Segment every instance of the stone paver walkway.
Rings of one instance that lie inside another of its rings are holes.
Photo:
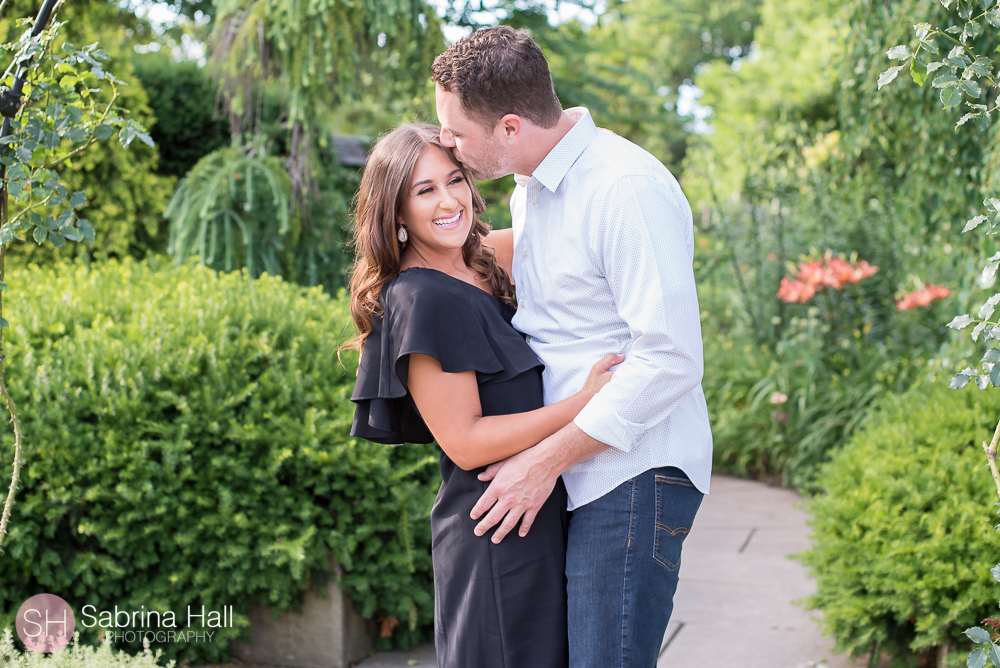
[[[711,494],[705,498],[684,549],[680,583],[675,599],[675,607],[656,668],[862,668],[866,662],[855,662],[831,652],[832,641],[821,635],[813,614],[792,603],[809,595],[815,589],[803,566],[787,556],[808,549],[807,513],[796,506],[802,498],[795,492],[737,478],[714,476]],[[407,652],[380,653],[361,663],[360,668],[434,667],[433,646],[424,645]]]

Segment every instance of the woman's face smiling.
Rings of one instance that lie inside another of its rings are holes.
[[[442,150],[434,146],[429,146],[418,159],[413,172],[409,194],[401,209],[401,216],[407,230],[409,246],[422,255],[426,253],[451,255],[456,249],[460,250],[469,236],[473,215],[472,192],[461,171]]]

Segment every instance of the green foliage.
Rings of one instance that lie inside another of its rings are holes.
[[[28,262],[47,263],[58,257],[75,257],[142,256],[150,249],[164,249],[166,241],[162,212],[173,185],[173,179],[156,175],[157,151],[140,140],[125,148],[118,142],[99,142],[54,168],[69,191],[82,190],[88,193],[88,206],[80,212],[94,228],[93,245],[68,244],[57,250],[54,246],[31,243],[12,246],[8,251],[8,260],[20,265]],[[138,29],[134,17],[123,13],[110,3],[70,3],[61,5],[55,18],[65,22],[53,42],[54,52],[59,55],[64,40],[77,45],[99,43],[110,57],[108,67],[119,80],[115,109],[119,115],[146,127],[153,121],[145,93],[133,75],[128,56],[132,46],[127,37]],[[112,94],[108,84],[88,75],[91,87],[103,89],[89,98],[98,104],[109,104]],[[17,2],[4,9],[7,17],[29,16],[37,9],[37,3]],[[0,20],[0,39],[7,41],[17,38],[21,31],[12,20]]]
[[[938,11],[926,0],[871,4],[764,0],[752,52],[737,68],[720,61],[704,66],[694,82],[706,92],[700,103],[712,106],[714,133],[692,140],[685,162],[684,187],[694,206],[701,238],[696,253],[706,343],[706,380],[716,388],[706,390],[716,438],[717,463],[728,469],[808,486],[816,467],[846,442],[875,398],[888,391],[900,392],[917,377],[926,359],[967,357],[944,325],[981,294],[984,286],[965,274],[979,248],[947,236],[953,224],[970,216],[969,197],[981,191],[986,178],[985,153],[973,138],[953,132],[954,120],[937,113],[938,95],[915,87],[877,89],[881,63],[872,58],[910,30],[911,16]],[[775,299],[788,262],[830,250],[842,258],[853,254],[880,268],[847,302],[834,292],[810,301],[816,312]],[[949,286],[953,297],[929,307],[901,313],[895,307],[901,296],[931,283]],[[787,405],[769,405],[770,387],[789,397]],[[711,381],[712,364],[727,370]],[[717,329],[723,339],[709,342]]]
[[[15,647],[12,634],[9,628],[5,628],[0,643],[0,667],[5,668],[97,668],[158,668],[159,652],[145,651],[134,656],[127,653],[113,651],[109,639],[96,648],[79,644],[79,632],[74,635],[73,642],[61,651],[49,654],[30,651],[22,653]],[[166,668],[173,668],[173,662],[169,662]]]
[[[183,612],[187,605],[234,606],[237,629],[221,629],[213,643],[173,643],[163,647],[166,656],[201,663],[223,661],[227,642],[241,633],[251,601],[281,609],[299,603],[304,591],[328,578],[330,556],[344,569],[340,583],[362,615],[403,619],[392,639],[379,641],[384,646],[424,640],[434,617],[428,512],[439,480],[437,446],[384,447],[349,437],[357,354],[337,358],[337,345],[352,334],[346,298],[333,299],[318,288],[304,288],[267,275],[251,281],[245,271],[221,275],[191,262],[178,268],[161,255],[140,264],[134,261],[31,267],[11,277],[12,324],[7,361],[17,381],[10,390],[23,411],[26,471],[0,576],[0,627],[10,624],[20,602],[39,591],[55,593],[73,605]],[[0,464],[10,465],[9,436],[5,435]],[[94,630],[81,629],[90,643]]]
[[[271,206],[257,206],[249,189],[237,194],[238,186],[220,190],[215,181],[189,177],[175,194],[170,210],[171,240],[185,239],[181,248],[170,242],[177,263],[184,262],[189,248],[220,247],[227,261],[248,266],[254,276],[261,268],[306,285],[321,285],[333,295],[344,283],[350,260],[344,249],[350,236],[349,203],[358,185],[359,174],[338,165],[333,148],[334,133],[374,136],[404,117],[432,118],[433,88],[428,77],[414,77],[413,72],[429,72],[432,60],[444,47],[437,15],[420,0],[383,0],[358,4],[342,0],[330,3],[311,0],[256,0],[250,3],[233,0],[215,5],[210,43],[212,68],[228,111],[235,147],[204,158],[194,169],[235,176],[254,163],[269,174]],[[224,232],[234,225],[243,228],[240,235]],[[274,208],[282,197],[287,201],[283,212]],[[212,253],[198,253],[204,262],[217,256]]]
[[[136,77],[147,94],[149,105],[156,120],[148,129],[159,150],[160,159],[156,173],[181,178],[206,154],[228,145],[230,141],[228,123],[214,115],[216,92],[206,71],[192,61],[176,61],[162,50],[156,53],[136,54],[132,59]]]
[[[271,157],[248,157],[236,149],[220,149],[202,158],[181,182],[164,215],[172,221],[169,252],[180,261],[196,252],[202,264],[227,271],[234,269],[234,255],[240,254],[239,264],[246,267],[251,277],[256,277],[265,271],[278,277],[283,274],[279,256],[284,246],[283,239],[290,231],[289,201],[290,181],[279,159]],[[248,217],[258,224],[248,226]],[[224,258],[219,248],[224,248]]]
[[[679,87],[691,80],[699,69],[716,60],[730,64],[749,53],[757,19],[759,0],[723,0],[710,3],[688,0],[665,3],[654,0],[636,0],[625,3],[613,3],[593,27],[574,20],[553,26],[548,22],[547,7],[539,3],[495,2],[492,11],[506,17],[501,23],[528,29],[546,54],[556,91],[564,107],[587,106],[599,124],[643,146],[671,168],[678,169],[685,153],[688,137],[687,120],[675,111]],[[453,21],[474,27],[478,25],[471,16],[454,15]]]
[[[988,570],[997,561],[995,536],[991,524],[993,500],[980,441],[995,426],[1000,400],[994,393],[952,392],[939,382],[922,384],[901,395],[888,394],[866,426],[823,471],[818,481],[825,492],[811,502],[814,545],[801,559],[812,569],[819,588],[808,604],[823,611],[824,628],[835,637],[838,649],[859,656],[876,647],[901,659],[936,645],[969,646],[964,631],[992,613],[996,606],[995,584]]]

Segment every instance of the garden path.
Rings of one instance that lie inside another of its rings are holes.
[[[713,476],[711,493],[703,502],[690,537],[685,542],[681,582],[675,598],[675,609],[656,668],[860,668],[868,662],[854,662],[831,651],[832,641],[822,636],[813,614],[793,603],[815,591],[803,565],[787,557],[808,548],[807,512],[800,506],[802,498],[796,492],[738,478]],[[407,652],[377,653],[358,668],[390,668],[415,667],[434,668],[433,645],[424,645]]]

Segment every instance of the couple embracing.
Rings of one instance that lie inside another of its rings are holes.
[[[352,435],[383,443],[439,443],[442,484],[431,512],[437,661],[440,668],[653,668],[670,617],[684,540],[709,484],[712,441],[702,382],[703,364],[699,311],[692,268],[693,237],[691,209],[676,180],[653,156],[621,137],[598,129],[586,108],[561,109],[543,53],[527,34],[504,26],[477,31],[438,56],[432,70],[440,126],[405,124],[380,139],[369,156],[356,205],[356,262],[351,281],[351,312],[360,334],[352,344],[361,350]],[[478,218],[485,206],[473,179],[497,179],[514,173],[517,185],[511,198],[512,230],[493,231]]]

